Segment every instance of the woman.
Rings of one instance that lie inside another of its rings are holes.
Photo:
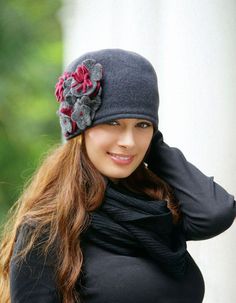
[[[1,250],[1,302],[23,303],[28,302],[62,303],[83,302],[87,303],[124,302],[131,303],[135,302],[164,303],[186,302],[197,303],[202,302],[204,294],[204,280],[198,267],[186,249],[186,240],[200,240],[213,237],[221,233],[232,225],[236,212],[234,197],[228,193],[210,177],[205,176],[194,166],[186,160],[181,151],[164,143],[162,134],[158,129],[158,110],[159,102],[156,73],[149,61],[136,53],[119,49],[105,49],[84,54],[70,64],[56,85],[56,97],[59,104],[58,113],[62,130],[66,143],[57,147],[47,156],[25,189],[5,230]]]

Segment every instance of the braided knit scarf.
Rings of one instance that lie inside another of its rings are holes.
[[[138,256],[145,256],[152,259],[159,264],[159,266],[178,279],[183,276],[185,272],[187,264],[187,255],[186,242],[180,227],[172,224],[172,214],[167,205],[167,201],[163,200],[151,200],[144,196],[134,194],[127,190],[116,185],[109,181],[106,188],[105,197],[101,206],[91,213],[91,221],[89,226],[85,232],[81,235],[82,240],[91,241],[95,243],[103,248],[118,254]]]

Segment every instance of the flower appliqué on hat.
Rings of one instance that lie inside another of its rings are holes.
[[[96,62],[94,59],[88,59],[83,61],[81,65],[77,66],[76,71],[70,73],[66,72],[59,78],[55,88],[55,95],[57,100],[60,104],[59,110],[56,112],[58,113],[63,134],[66,138],[71,136],[81,130],[83,131],[87,126],[90,126],[94,118],[96,112],[101,104],[101,95],[102,91],[101,82],[103,69],[101,64]]]

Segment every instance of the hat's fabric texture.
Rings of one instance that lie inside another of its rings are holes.
[[[56,85],[55,95],[60,105],[58,113],[63,134],[67,140],[80,134],[86,129],[90,127],[116,119],[129,118],[145,119],[153,123],[155,133],[158,127],[158,109],[159,105],[158,86],[156,73],[150,62],[142,56],[134,52],[120,49],[104,49],[96,51],[89,52],[81,56],[75,60],[68,66],[63,74],[59,79]]]

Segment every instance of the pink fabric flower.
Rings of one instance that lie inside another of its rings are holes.
[[[56,83],[55,90],[55,95],[58,102],[60,102],[64,100],[64,94],[63,96],[64,86],[64,81],[70,77],[71,75],[67,72],[65,72],[61,77],[60,75],[58,82]]]
[[[103,69],[101,64],[92,59],[87,59],[77,66],[76,70],[72,72],[64,72],[61,77],[60,76],[55,87],[55,95],[58,102],[60,102],[60,107],[57,113],[59,115],[61,128],[64,136],[68,138],[73,136],[80,131],[84,130],[88,126],[90,126],[95,116],[95,113],[101,105],[101,93],[102,91],[101,82],[103,75]]]
[[[72,73],[72,76],[76,82],[71,86],[74,87],[80,84],[77,88],[77,91],[81,91],[81,89],[83,93],[86,93],[88,87],[89,88],[93,86],[92,80],[91,82],[90,78],[90,74],[88,69],[83,65],[80,66],[79,65],[76,71],[77,72]]]

